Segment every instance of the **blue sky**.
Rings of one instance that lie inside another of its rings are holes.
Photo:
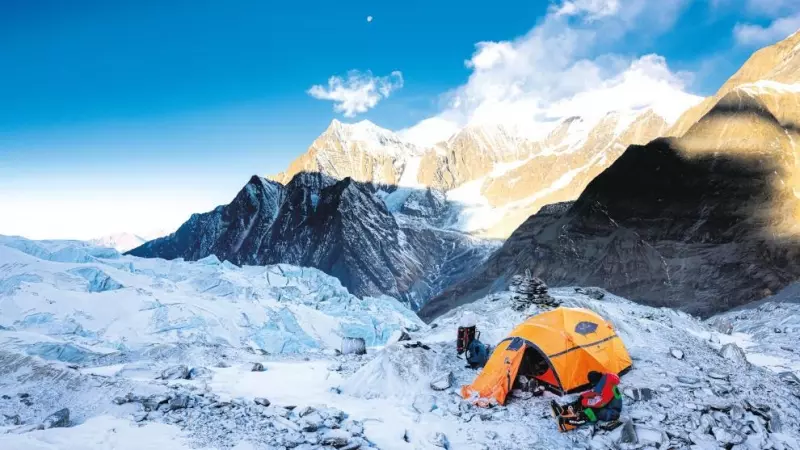
[[[517,53],[531,52],[537,28],[546,36],[561,36],[564,30],[598,33],[598,37],[582,43],[559,65],[537,69],[557,77],[577,60],[591,60],[599,83],[611,80],[644,55],[657,54],[671,84],[690,95],[711,95],[755,49],[785,36],[794,23],[797,0],[771,0],[768,12],[764,0],[678,0],[664,11],[641,0],[508,1],[492,2],[466,0],[385,2],[149,1],[0,1],[0,209],[0,233],[34,237],[85,238],[116,231],[145,232],[152,228],[174,228],[192,212],[204,211],[231,199],[252,173],[266,174],[280,171],[309,145],[334,117],[347,121],[366,119],[395,130],[411,127],[424,119],[438,116],[464,123],[487,101],[486,81],[514,84],[520,64],[482,65],[478,42],[505,43]],[[339,76],[344,90],[366,80],[390,83],[388,95],[372,94],[373,103],[354,111],[333,110],[336,102],[314,98],[308,91],[316,84],[324,99],[330,77]],[[547,79],[523,75],[521,86],[536,84],[531,90],[546,88]],[[453,98],[471,106],[455,110]],[[360,71],[360,78],[347,78],[352,70]],[[484,46],[486,58],[497,47]],[[557,101],[577,94],[569,90]]]

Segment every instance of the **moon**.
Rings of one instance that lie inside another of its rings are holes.
[[[368,15],[366,19],[368,23],[372,22],[373,18],[373,16],[370,15],[369,17]]]

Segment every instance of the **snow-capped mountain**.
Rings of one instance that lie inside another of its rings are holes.
[[[151,231],[153,232],[135,234],[126,232],[116,233],[89,240],[88,242],[92,245],[100,247],[106,247],[116,249],[117,251],[124,252],[140,246],[146,242],[170,234],[165,230]]]
[[[800,252],[800,165],[797,160],[800,116],[800,71],[790,70],[800,64],[800,33],[755,54],[723,88],[706,102],[713,106],[678,138],[656,140],[644,146],[631,146],[588,185],[574,204],[564,207],[546,208],[526,220],[477,274],[430,303],[421,315],[431,318],[456,305],[482,295],[488,287],[499,288],[515,273],[529,269],[552,285],[595,284],[647,304],[679,308],[705,316],[759,299],[776,292],[800,278],[800,265],[796,257]],[[765,74],[776,80],[752,82],[752,77]],[[775,66],[764,68],[765,58]]]
[[[334,119],[326,130],[312,143],[307,152],[291,163],[287,170],[271,178],[280,183],[287,184],[299,173],[305,172],[314,173],[321,173],[337,179],[351,178],[356,181],[398,186],[406,169],[406,165],[412,160],[421,156],[423,150],[413,144],[404,141],[393,132],[379,127],[368,121],[363,121],[353,124],[344,124]]]
[[[611,163],[629,144],[644,144],[664,133],[669,124],[650,109],[643,111],[613,112],[599,119],[569,118],[554,124],[549,136],[534,139],[502,125],[472,123],[456,131],[447,139],[431,147],[424,147],[412,143],[414,137],[406,133],[400,135],[365,121],[354,124],[344,124],[335,120],[304,154],[290,164],[289,169],[271,178],[286,184],[295,174],[305,171],[322,173],[338,179],[349,177],[361,182],[404,187],[434,188],[460,204],[460,215],[443,226],[450,229],[485,237],[505,238],[530,215],[549,202],[575,199],[589,181]]]
[[[372,184],[359,183],[350,178],[339,180],[317,173],[299,173],[286,185],[254,176],[231,203],[204,214],[195,214],[173,234],[147,243],[130,251],[130,255],[171,259],[198,260],[212,255],[236,264],[271,264],[284,263],[316,268],[336,277],[354,294],[360,296],[391,295],[416,308],[449,285],[468,275],[468,269],[483,261],[494,247],[461,234],[422,225],[425,221],[437,219],[426,215],[434,214],[445,215],[447,207],[436,196],[408,191],[392,193],[378,192]],[[386,205],[393,204],[400,217],[395,217]],[[393,198],[384,202],[379,195]],[[397,222],[402,217],[407,218],[403,224]]]

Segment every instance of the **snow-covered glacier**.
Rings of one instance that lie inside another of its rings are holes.
[[[387,297],[360,299],[350,294],[338,280],[315,269],[284,265],[260,267],[239,267],[212,256],[196,262],[170,261],[123,256],[112,250],[96,248],[77,243],[45,244],[20,238],[3,237],[0,241],[0,343],[5,348],[18,348],[28,354],[74,362],[142,352],[156,346],[197,344],[249,349],[272,354],[281,354],[338,348],[343,337],[363,338],[368,346],[383,345],[396,330],[419,330],[424,324],[397,300]]]

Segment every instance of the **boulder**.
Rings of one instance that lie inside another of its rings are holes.
[[[169,403],[169,409],[172,410],[184,409],[188,407],[189,403],[189,397],[184,395],[180,395],[171,399]]]
[[[351,437],[353,437],[347,431],[339,429],[326,430],[327,431],[321,435],[321,440],[320,438],[322,444],[332,446],[336,448],[341,448],[347,446]]]
[[[140,402],[146,411],[154,411],[158,409],[160,405],[165,404],[170,401],[168,396],[162,395],[153,395],[144,399],[140,399]]]
[[[308,432],[312,432],[317,430],[323,427],[325,421],[321,415],[317,412],[312,412],[312,413],[305,415],[300,422],[300,426],[302,430]]]
[[[576,292],[587,296],[593,299],[597,300],[601,300],[605,297],[605,293],[602,289],[594,287],[588,287],[586,288],[575,288]]]
[[[210,379],[213,375],[212,371],[204,367],[193,367],[188,374],[188,379],[194,380],[197,379]]]
[[[671,356],[675,358],[680,360],[684,359],[684,353],[682,350],[675,348],[671,348],[670,351]]]
[[[162,371],[160,378],[166,380],[187,379],[189,375],[189,371],[186,365],[176,365],[168,368]]]
[[[265,368],[263,364],[257,362],[252,365],[251,371],[254,372],[261,372],[265,371]]]
[[[57,411],[44,419],[42,425],[44,429],[66,427],[69,425],[69,421],[70,413],[69,409],[65,408]]]
[[[434,377],[431,381],[430,384],[431,389],[438,391],[443,391],[449,389],[452,385],[454,377],[453,372],[448,372]]]
[[[262,397],[256,397],[254,400],[255,403],[262,406],[266,407],[270,406],[271,402],[267,399]]]
[[[728,343],[721,347],[719,353],[721,356],[745,367],[749,365],[744,351],[734,343]]]
[[[619,439],[619,443],[624,444],[636,444],[639,442],[635,427],[632,421],[628,420],[629,421],[625,421],[622,427]]]
[[[342,340],[342,346],[341,353],[345,355],[349,354],[353,354],[360,355],[366,354],[366,344],[364,339],[362,338],[344,337]]]

